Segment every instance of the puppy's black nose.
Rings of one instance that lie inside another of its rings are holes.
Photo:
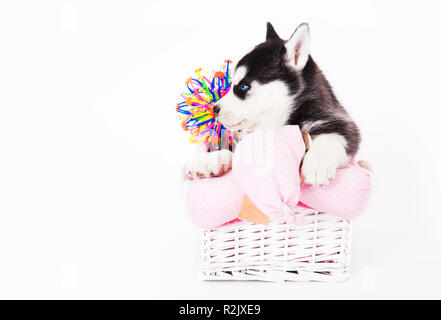
[[[213,106],[213,112],[217,115],[219,113],[220,109],[221,108],[217,105]]]

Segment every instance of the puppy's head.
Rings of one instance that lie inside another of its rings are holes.
[[[296,94],[301,91],[302,85],[301,71],[305,66],[308,60],[310,43],[309,29],[307,24],[301,24],[287,41],[281,39],[275,31],[272,25],[268,22],[266,41],[258,45],[237,63],[232,79],[232,90],[216,104],[214,111],[218,113],[220,122],[232,130],[252,130],[262,128],[273,128],[285,125],[294,106]]]

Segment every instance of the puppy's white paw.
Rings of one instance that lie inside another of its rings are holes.
[[[223,175],[231,169],[232,165],[232,152],[228,150],[220,150],[218,151],[198,153],[194,158],[187,163],[184,168],[184,179],[190,180],[204,177],[219,176]]]
[[[311,147],[304,157],[301,172],[304,183],[309,184],[316,187],[321,186],[328,185],[335,177],[337,169],[346,166],[349,161],[349,158],[345,150],[346,143],[343,137],[336,134],[325,134],[317,136],[312,142]]]
[[[303,164],[301,169],[301,173],[303,178],[303,182],[311,185],[315,187],[327,185],[334,179],[338,166],[335,162],[328,158],[322,155],[312,154],[308,152],[305,156],[303,160]]]

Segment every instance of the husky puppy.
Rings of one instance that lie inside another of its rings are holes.
[[[358,127],[351,119],[334,94],[332,88],[319,68],[310,55],[310,36],[308,23],[299,25],[289,40],[282,40],[268,21],[267,26],[266,41],[258,45],[238,62],[232,77],[233,86],[230,92],[216,104],[213,110],[217,113],[221,123],[229,129],[250,132],[256,129],[276,128],[285,125],[298,125],[309,133],[312,139],[310,147],[303,159],[301,170],[303,181],[314,186],[327,185],[334,178],[337,169],[346,165],[351,157],[358,151],[361,137]],[[202,146],[198,147],[203,149],[198,151],[192,160],[187,163],[184,173],[189,179],[221,175],[231,169],[232,151],[226,150],[209,152]]]

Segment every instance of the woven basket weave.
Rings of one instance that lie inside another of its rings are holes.
[[[351,238],[351,221],[325,213],[297,206],[294,212],[304,218],[305,224],[300,226],[289,224],[282,218],[271,220],[268,226],[259,225],[247,222],[242,222],[204,231],[201,249],[201,275],[203,280],[250,280],[273,281],[343,281],[349,277],[350,250]]]

